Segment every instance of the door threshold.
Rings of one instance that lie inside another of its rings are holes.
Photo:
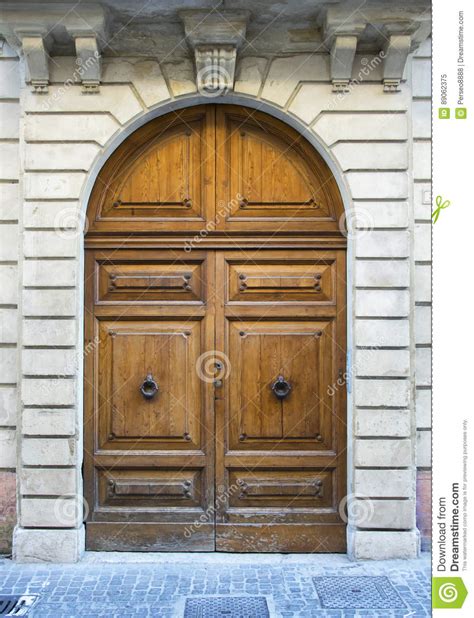
[[[232,564],[249,565],[257,563],[270,565],[291,564],[309,564],[313,565],[322,564],[335,567],[349,564],[353,564],[345,554],[284,553],[258,553],[194,552],[190,553],[174,552],[119,552],[87,551],[83,554],[82,561],[91,564],[116,563],[138,563],[200,565]]]

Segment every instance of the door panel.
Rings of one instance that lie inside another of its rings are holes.
[[[269,507],[276,508],[300,507],[315,508],[331,507],[333,489],[331,472],[324,470],[316,470],[295,471],[291,473],[287,470],[261,470],[257,477],[246,469],[231,469],[229,473],[229,486],[238,486],[239,490],[230,494],[229,507],[234,508],[245,508],[252,507],[256,509]]]
[[[216,171],[217,213],[222,212],[216,228],[228,231],[253,231],[260,230],[277,234],[287,231],[341,233],[339,216],[343,211],[341,198],[334,179],[327,165],[301,135],[270,117],[254,110],[225,105],[216,108],[216,142],[217,148]]]
[[[299,259],[284,259],[279,261],[262,260],[258,262],[241,264],[237,262],[228,264],[228,302],[286,302],[298,302],[335,304],[335,262],[330,260],[316,264]]]
[[[88,290],[87,299],[85,374],[86,379],[85,460],[84,468],[89,512],[87,524],[87,548],[99,550],[153,550],[198,551],[214,549],[214,524],[206,518],[214,501],[213,385],[201,379],[196,369],[201,354],[214,350],[214,324],[213,299],[214,255],[197,252],[191,257],[182,251],[113,251],[108,267],[118,277],[130,277],[130,267],[141,273],[171,271],[192,273],[201,297],[197,307],[195,301],[187,305],[187,313],[179,299],[171,300],[165,289],[164,299],[154,292],[141,305],[135,290],[128,296],[110,297],[106,304],[101,300],[102,278],[106,258],[103,252],[88,252],[86,263],[86,280],[94,283]],[[145,397],[154,389],[151,379],[155,382],[157,391],[149,398]]]
[[[331,378],[334,373],[333,344],[334,322],[279,320],[228,321],[228,347],[225,351],[229,358],[229,364],[232,369],[232,379],[229,383],[226,403],[228,407],[229,448],[242,450],[266,448],[274,450],[330,448],[332,443],[331,430],[331,419],[333,412],[333,403],[327,392],[320,386],[331,384]],[[271,387],[280,375],[292,386],[289,395],[281,400],[276,397]]]
[[[216,457],[217,501],[216,548],[225,551],[304,551],[343,551],[345,546],[345,525],[339,513],[339,504],[345,494],[345,401],[343,388],[332,389],[344,367],[345,357],[344,252],[299,251],[296,257],[291,252],[271,251],[248,252],[227,251],[218,254],[216,283],[224,282],[228,290],[218,308],[216,318],[216,343],[228,360],[229,377],[218,390],[216,405]],[[236,273],[254,272],[264,279],[270,274],[278,291],[280,281],[274,270],[278,264],[286,282],[293,265],[297,282],[307,273],[324,272],[327,297],[333,299],[318,309],[309,290],[296,301],[291,282],[282,293],[269,294],[266,303],[262,294],[254,303],[250,294],[244,301],[234,302]],[[288,395],[279,397],[272,388],[280,377],[288,387]]]
[[[192,302],[202,301],[203,283],[200,264],[173,264],[140,263],[136,264],[120,263],[114,258],[113,264],[107,261],[100,265],[98,276],[98,303],[115,303],[119,302],[139,304],[158,301],[163,302],[169,301]]]
[[[343,240],[344,207],[336,182],[328,165],[303,136],[277,119],[258,111],[231,105],[198,105],[159,117],[137,130],[119,146],[101,170],[92,192],[88,214],[88,237],[112,234],[128,239],[131,233],[154,237],[161,236],[195,234],[204,230],[211,236],[227,233],[271,234],[273,238],[292,231],[303,235],[318,234],[322,238]]]
[[[89,212],[89,235],[101,233],[142,233],[197,232],[203,228],[203,223],[213,220],[215,213],[215,148],[215,108],[211,106],[197,106],[155,119],[138,130],[118,148],[101,170],[100,177],[91,194],[91,208],[94,212]]]
[[[325,204],[318,201],[316,183],[312,183],[309,168],[294,150],[290,150],[281,138],[262,131],[260,127],[247,122],[243,128],[240,119],[229,119],[227,129],[230,142],[228,153],[230,157],[229,163],[231,194],[235,195],[239,194],[243,197],[231,213],[231,217],[303,217],[328,216],[328,210]]]
[[[184,469],[171,470],[167,469],[158,470],[150,469],[129,470],[117,469],[107,473],[101,470],[98,474],[99,492],[99,504],[110,508],[129,507],[194,507],[198,508],[202,505],[203,478],[200,470]]]
[[[203,217],[202,205],[200,164],[203,156],[202,148],[205,144],[204,134],[204,117],[198,120],[185,123],[165,129],[159,136],[159,140],[151,140],[145,152],[140,152],[138,157],[127,165],[122,171],[122,179],[112,194],[103,211],[103,216],[124,217],[140,216],[177,217]]]
[[[202,322],[187,323],[186,319],[178,321],[125,321],[119,320],[99,320],[99,338],[102,343],[98,350],[99,378],[102,387],[98,394],[98,405],[103,421],[99,434],[99,448],[107,448],[133,450],[137,439],[139,449],[156,448],[158,443],[162,449],[201,448],[200,432],[204,393],[194,367],[201,352],[201,336]],[[158,391],[153,398],[147,401],[139,389],[148,375],[156,382]]]

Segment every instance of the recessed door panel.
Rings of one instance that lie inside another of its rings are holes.
[[[205,144],[203,132],[203,118],[200,119],[165,129],[157,139],[150,142],[145,152],[141,152],[137,158],[126,166],[122,172],[122,177],[103,212],[103,216],[128,217],[138,216],[155,217],[203,217],[201,186],[202,174],[200,163],[204,154],[201,149]]]
[[[137,264],[119,263],[116,259],[112,264],[106,259],[103,264],[98,264],[98,300],[102,303],[114,303],[118,302],[140,304],[159,301],[164,302],[203,302],[203,292],[201,264],[197,263],[179,264],[148,263],[141,261]]]
[[[311,181],[310,168],[294,150],[288,149],[282,138],[263,131],[259,126],[248,123],[243,127],[239,120],[229,120],[228,129],[230,137],[230,150],[231,182],[231,193],[241,197],[229,216],[239,218],[262,217],[328,217],[328,209],[318,194],[317,184]]]
[[[334,321],[299,321],[278,319],[269,321],[228,321],[228,355],[233,378],[229,381],[227,407],[229,436],[228,440],[229,450],[270,448],[274,450],[331,448],[332,439],[331,422],[334,403],[327,393],[336,369],[333,354]]]
[[[341,235],[339,216],[343,210],[340,195],[333,177],[327,165],[302,136],[288,127],[283,130],[278,121],[258,112],[232,106],[221,106],[216,109],[216,139],[217,145],[216,178],[217,212],[221,214],[216,228],[228,231],[251,231],[259,230],[279,234],[289,231],[308,232],[330,232]]]
[[[215,165],[215,108],[211,106],[197,106],[155,119],[136,131],[118,147],[114,154],[105,164],[91,195],[91,208],[94,212],[89,212],[89,234],[94,235],[102,233],[127,234],[135,232],[143,234],[199,232],[206,223],[214,219],[215,205],[214,169]]]
[[[202,321],[190,323],[167,321],[143,321],[99,320],[99,337],[102,344],[98,349],[99,377],[103,386],[99,393],[99,409],[105,420],[99,435],[99,448],[126,448],[129,453],[134,447],[134,442],[138,441],[137,448],[200,448],[201,417],[204,407],[202,384],[194,368],[201,350],[201,335]],[[148,378],[150,393],[144,392]]]
[[[296,471],[282,470],[261,470],[257,475],[245,469],[229,469],[229,487],[236,487],[236,491],[230,492],[229,506],[234,509],[261,508],[285,509],[298,508],[330,508],[332,503],[333,483],[333,474],[331,470],[323,469],[312,469]]]
[[[146,508],[175,507],[202,507],[203,493],[203,479],[201,470],[183,469],[143,469],[133,470],[117,468],[109,472],[99,471],[98,477],[99,491],[99,502],[101,506],[113,509],[142,507]]]
[[[228,267],[228,301],[248,303],[261,302],[304,302],[322,304],[335,304],[335,260],[333,258],[317,262],[300,260],[268,260],[252,263],[231,263]]]

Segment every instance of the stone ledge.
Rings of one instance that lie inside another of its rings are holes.
[[[375,560],[398,559],[410,559],[419,557],[420,553],[420,535],[417,529],[406,531],[363,531],[348,527],[347,533],[348,549],[348,557],[352,560]]]
[[[85,546],[85,530],[83,525],[79,529],[59,530],[37,529],[27,529],[17,526],[14,531],[13,540],[13,559],[19,563],[74,563],[80,560],[84,552]]]

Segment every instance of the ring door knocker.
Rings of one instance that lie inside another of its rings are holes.
[[[291,384],[281,375],[280,375],[272,385],[271,388],[273,392],[277,399],[282,400],[286,398],[289,394],[292,388]]]
[[[146,400],[150,400],[154,398],[160,388],[154,379],[150,372],[146,377],[140,388],[141,393]]]

